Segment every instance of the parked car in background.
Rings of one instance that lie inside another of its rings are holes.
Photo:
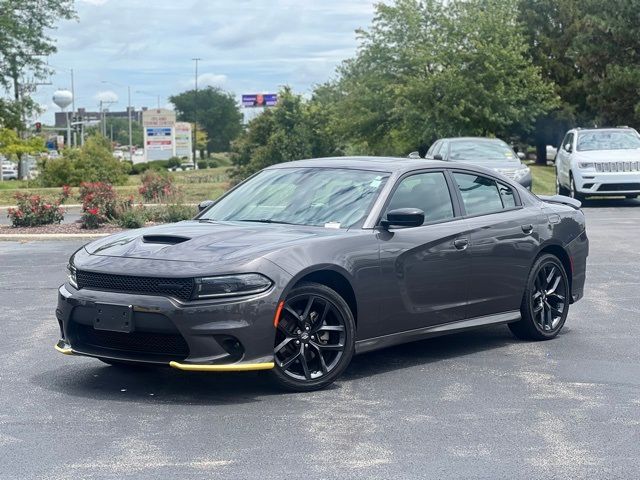
[[[280,385],[290,390],[313,390],[329,385],[345,370],[354,354],[486,325],[507,324],[517,338],[540,340],[554,339],[564,325],[570,305],[583,296],[588,248],[585,219],[577,201],[564,197],[539,197],[491,170],[473,165],[405,158],[341,157],[288,162],[266,168],[214,201],[202,202],[200,214],[192,221],[128,231],[83,246],[70,257],[67,282],[60,287],[56,313],[61,337],[55,348],[66,355],[84,355],[125,367],[138,364],[167,365],[180,370],[210,372],[254,370],[269,370]]]
[[[532,183],[531,171],[519,158],[510,146],[500,139],[479,137],[460,137],[456,138],[445,138],[437,140],[429,149],[425,158],[430,159],[458,162],[463,162],[482,166],[493,170],[519,183],[530,190]]]
[[[557,154],[557,148],[551,145],[547,145],[546,148],[546,160],[549,161],[555,162]]]
[[[640,136],[636,130],[626,127],[606,128],[572,129],[567,132],[556,157],[556,183],[558,193],[581,200],[590,195],[601,196],[624,196],[628,198],[637,198],[640,193]]]
[[[8,162],[2,164],[2,180],[17,180],[18,178],[18,172],[17,167],[13,164]]]

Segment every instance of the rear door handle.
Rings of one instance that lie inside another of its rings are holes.
[[[523,232],[528,235],[532,233],[533,231],[533,226],[532,224],[528,224],[526,225],[522,225],[521,227]]]
[[[461,250],[465,250],[468,246],[469,243],[467,238],[461,238],[460,239],[456,239],[453,243],[456,249]]]

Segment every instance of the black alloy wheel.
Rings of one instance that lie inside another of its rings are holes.
[[[273,373],[278,383],[289,390],[306,391],[322,388],[333,382],[344,370],[351,360],[354,351],[355,325],[352,313],[344,300],[333,290],[323,285],[312,283],[305,283],[293,289],[284,302],[277,326],[275,338],[274,355],[275,366]]]
[[[509,324],[510,329],[518,338],[536,340],[545,340],[553,338],[559,333],[565,323],[568,312],[570,300],[570,288],[567,274],[561,262],[554,255],[544,254],[537,259],[530,272],[521,307],[521,313],[522,317],[520,321]]]

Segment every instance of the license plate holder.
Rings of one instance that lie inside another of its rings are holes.
[[[132,306],[101,303],[96,303],[95,314],[93,324],[95,330],[102,330],[129,333],[134,330],[132,310]]]

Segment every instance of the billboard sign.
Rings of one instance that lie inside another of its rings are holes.
[[[277,94],[257,94],[242,94],[242,103],[243,107],[266,107],[275,106],[277,103]]]
[[[145,159],[146,161],[159,160],[166,160],[174,156],[175,147],[174,128],[176,121],[176,115],[174,111],[163,109],[151,109],[143,111],[143,116]]]
[[[192,131],[191,124],[187,122],[176,122],[175,127],[175,156],[182,158],[187,157],[190,161],[192,158]]]

